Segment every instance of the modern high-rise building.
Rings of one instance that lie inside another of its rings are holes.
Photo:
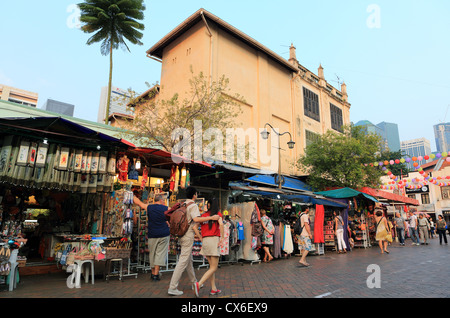
[[[401,149],[404,154],[409,158],[422,156],[423,157],[426,155],[430,155],[431,153],[430,141],[425,138],[418,138],[420,139],[415,139],[401,142]],[[412,171],[416,169],[413,165],[413,161],[407,163],[407,167]],[[420,160],[422,161],[417,161],[420,166],[426,163],[426,160]]]
[[[366,132],[366,133],[370,134],[370,133],[379,135],[383,140],[382,149],[382,151],[385,151],[389,150],[388,147],[388,142],[385,136],[386,135],[384,130],[383,129],[367,120],[362,120],[357,122],[354,126],[359,126],[363,127]]]
[[[383,138],[387,141],[387,145],[389,149],[389,151],[394,152],[401,150],[400,141],[398,127],[398,125],[394,123],[382,122],[376,125],[378,127],[382,130],[383,134]]]
[[[42,109],[60,114],[65,115],[72,116],[73,118],[74,110],[75,105],[58,101],[51,99],[47,99],[46,103],[43,105]]]
[[[33,107],[37,107],[38,97],[38,93],[28,91],[13,87],[0,84],[0,100],[12,102],[19,104]]]
[[[111,92],[110,105],[109,113],[108,118],[113,114],[126,115],[133,115],[133,110],[130,110],[127,106],[128,101],[131,97],[128,92],[128,91],[112,86]],[[108,87],[103,87],[101,90],[101,94],[97,122],[101,123],[105,123],[107,102],[108,94]]]
[[[450,123],[442,123],[433,126],[434,130],[435,137],[436,147],[437,152],[446,152],[450,151]]]

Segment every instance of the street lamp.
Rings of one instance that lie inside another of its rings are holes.
[[[281,153],[280,140],[280,136],[282,136],[288,133],[290,137],[290,141],[286,143],[288,144],[289,149],[293,149],[295,145],[295,143],[292,139],[292,137],[290,133],[289,132],[279,133],[268,123],[264,124],[264,129],[261,133],[261,137],[265,140],[267,140],[269,136],[270,132],[266,130],[266,126],[268,126],[277,134],[278,138],[278,143],[279,147],[278,148],[279,152],[278,169],[278,175],[275,179],[276,183],[278,183],[278,188],[280,189],[282,188],[282,184],[284,180],[281,175]]]

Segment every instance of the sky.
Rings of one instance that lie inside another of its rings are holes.
[[[130,51],[114,50],[113,85],[125,89],[130,88],[140,93],[160,80],[161,64],[147,57],[146,51],[198,9],[203,8],[245,33],[284,58],[289,59],[289,46],[294,43],[299,63],[316,74],[320,64],[324,67],[325,80],[339,89],[339,82],[345,81],[351,105],[350,120],[355,123],[364,119],[376,124],[384,121],[397,124],[401,141],[425,137],[430,141],[432,151],[436,150],[433,125],[450,121],[450,111],[446,113],[450,100],[450,40],[450,0],[398,0],[394,1],[374,0],[326,0],[308,1],[226,0],[156,1],[146,0],[143,46],[129,44]],[[100,44],[86,45],[89,35],[82,32],[77,26],[75,5],[80,2],[70,0],[18,1],[0,0],[0,83],[40,94],[37,108],[41,108],[48,98],[75,105],[74,117],[96,121],[102,86],[108,86],[109,57],[100,55]]]

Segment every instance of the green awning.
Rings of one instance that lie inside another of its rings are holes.
[[[317,192],[313,192],[316,194],[331,198],[351,198],[359,196],[362,196],[374,202],[379,202],[376,198],[372,196],[362,192],[361,192],[347,187],[345,188],[337,189],[333,190]]]

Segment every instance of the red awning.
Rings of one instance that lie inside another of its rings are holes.
[[[205,166],[211,168],[213,167],[209,164],[203,161],[197,161],[191,160],[181,156],[173,154],[167,151],[159,149],[151,148],[136,148],[132,150],[139,153],[153,155],[166,158],[176,158],[180,159],[180,161],[187,163],[194,163]]]
[[[398,202],[406,204],[413,205],[417,206],[420,205],[419,201],[411,198],[392,193],[367,187],[363,187],[363,188],[357,190],[365,193],[378,198],[382,198],[386,199],[390,201]]]

